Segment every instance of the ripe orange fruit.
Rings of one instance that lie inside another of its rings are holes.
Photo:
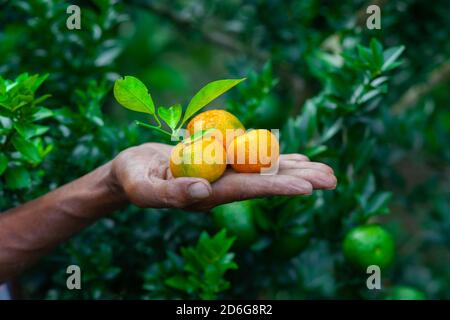
[[[223,142],[225,149],[233,139],[234,137],[245,133],[245,128],[241,122],[232,114],[224,110],[218,110],[216,109],[203,112],[194,117],[187,125],[187,129],[191,135],[202,130],[215,128],[219,131],[216,133],[216,137]]]
[[[262,169],[269,169],[271,166],[276,164],[279,158],[279,143],[277,137],[267,130],[263,129],[257,129],[236,137],[234,139],[228,147],[227,152],[228,161],[232,166],[235,171],[245,173],[260,173]]]
[[[188,138],[176,145],[172,151],[170,159],[170,167],[173,177],[200,177],[212,182],[221,177],[226,168],[226,152],[221,142],[210,135],[208,136],[204,136],[194,140],[192,138]]]

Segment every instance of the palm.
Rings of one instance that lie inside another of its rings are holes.
[[[143,207],[176,207],[203,210],[225,203],[252,198],[280,195],[302,195],[311,194],[314,189],[333,189],[336,185],[336,179],[331,168],[325,164],[309,161],[308,157],[298,154],[291,154],[281,155],[278,174],[274,175],[268,175],[237,173],[229,168],[220,179],[211,184],[204,179],[187,177],[179,178],[174,178],[169,169],[169,159],[172,146],[155,143],[149,143],[125,150],[114,161],[114,171],[118,181],[124,190],[131,202]],[[193,197],[188,191],[190,186],[195,183],[199,183],[206,187],[209,192],[203,197]]]

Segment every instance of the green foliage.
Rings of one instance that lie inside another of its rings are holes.
[[[233,262],[234,254],[228,252],[236,238],[228,238],[224,229],[213,237],[211,237],[205,232],[201,234],[195,247],[180,248],[183,258],[183,269],[184,273],[181,273],[166,279],[165,284],[176,289],[186,292],[191,297],[198,297],[202,299],[215,299],[219,293],[229,288],[230,283],[223,278],[226,271],[232,269],[237,269],[237,264]]]
[[[144,288],[150,291],[154,294],[160,293],[168,288],[176,289],[182,292],[191,298],[198,299],[216,299],[220,293],[230,287],[230,283],[224,279],[226,271],[238,268],[234,260],[234,253],[229,252],[235,238],[228,238],[224,229],[211,238],[205,231],[201,234],[196,245],[188,247],[181,248],[182,258],[170,252],[166,263],[159,268],[156,278],[154,275],[147,278]]]
[[[8,189],[13,190],[27,188],[31,186],[31,180],[40,173],[35,169],[53,148],[53,144],[46,144],[43,139],[50,127],[41,125],[42,121],[47,118],[52,117],[52,112],[44,107],[40,105],[49,95],[38,96],[36,92],[48,75],[41,76],[37,75],[30,76],[25,73],[19,76],[14,80],[6,80],[0,77],[0,88],[2,88],[0,96],[0,122],[2,125],[0,133],[0,179],[4,181],[6,190],[1,190],[4,194],[8,194]]]

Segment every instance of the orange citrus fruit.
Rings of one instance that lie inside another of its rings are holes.
[[[191,135],[202,130],[215,128],[219,131],[216,133],[216,137],[223,142],[225,149],[233,139],[234,137],[245,133],[245,128],[238,118],[232,114],[224,110],[215,109],[203,112],[194,117],[187,125],[187,129]]]
[[[221,142],[213,136],[204,136],[195,140],[188,138],[176,145],[172,151],[170,159],[170,167],[173,177],[196,177],[203,178],[211,182],[215,181],[222,176],[226,168],[226,152]]]
[[[232,166],[235,171],[243,173],[260,173],[264,169],[268,169],[277,163],[279,158],[279,143],[277,137],[267,130],[263,129],[251,130],[246,134],[235,137],[227,149],[227,153],[228,161]]]

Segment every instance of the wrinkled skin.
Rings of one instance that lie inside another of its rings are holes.
[[[117,188],[123,191],[129,201],[141,207],[172,207],[196,210],[206,210],[220,204],[251,198],[279,195],[307,195],[312,193],[313,189],[334,189],[337,182],[332,169],[325,164],[309,161],[308,157],[298,154],[286,154],[280,156],[280,169],[277,175],[268,175],[237,173],[230,169],[217,181],[211,184],[206,179],[182,177],[174,179],[171,174],[168,161],[172,147],[164,144],[150,143],[128,149],[117,156],[113,163],[113,174]],[[196,184],[195,191],[189,188]]]

